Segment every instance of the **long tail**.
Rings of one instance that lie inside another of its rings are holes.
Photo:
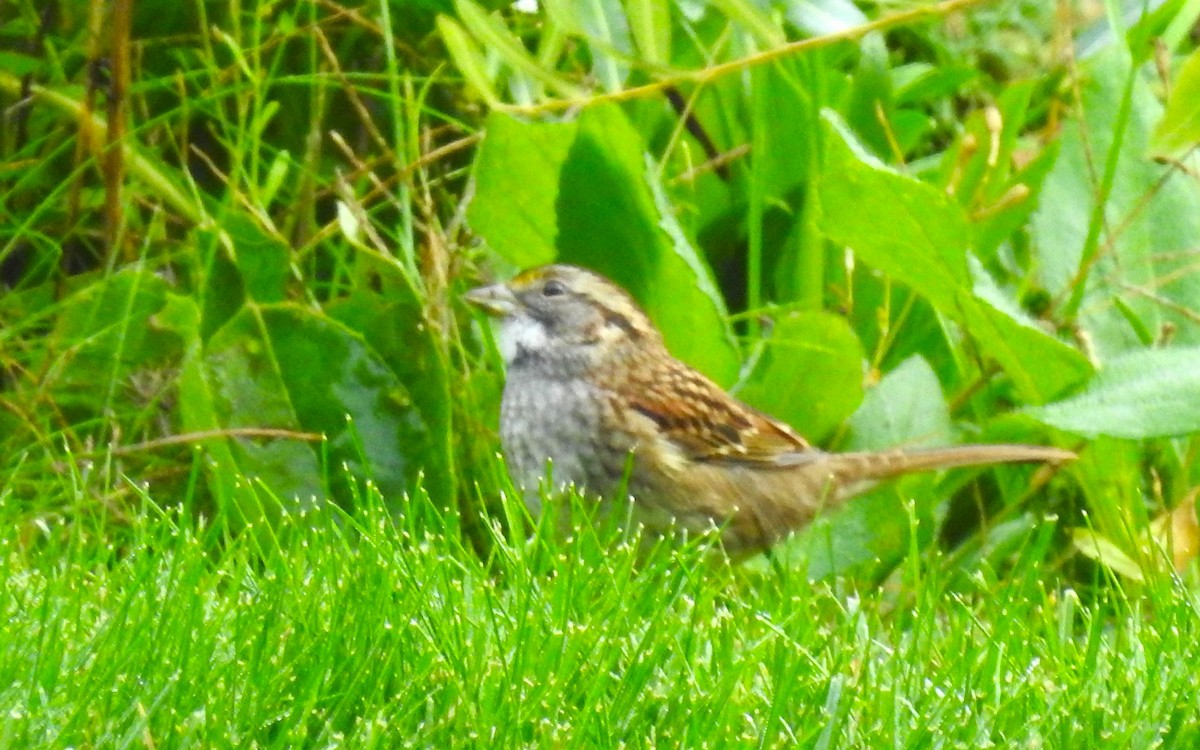
[[[1072,452],[1056,448],[1013,444],[968,445],[940,448],[835,454],[829,455],[833,476],[844,481],[879,481],[909,473],[991,464],[1035,462],[1059,463],[1073,460],[1076,456]]]
[[[797,452],[778,459],[776,465],[782,472],[756,475],[753,493],[731,482],[725,489],[726,495],[743,499],[742,508],[731,517],[731,524],[724,537],[727,550],[739,556],[766,548],[788,534],[808,524],[819,511],[850,499],[882,481],[904,474],[958,467],[1021,462],[1059,463],[1075,459],[1070,451],[1047,447],[1001,444],[997,445],[969,445],[940,448],[835,454],[814,450]],[[709,475],[709,480],[722,475]]]

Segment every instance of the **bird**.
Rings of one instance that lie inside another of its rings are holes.
[[[660,332],[626,290],[599,274],[571,264],[549,264],[523,271],[507,282],[474,287],[464,298],[497,321],[495,341],[506,368],[499,420],[501,445],[510,475],[534,518],[541,514],[545,482],[557,489],[572,485],[610,510],[618,493],[630,502],[628,518],[654,537],[680,532],[715,533],[729,558],[741,559],[766,550],[809,524],[819,512],[851,499],[883,481],[910,473],[1000,463],[1070,461],[1074,453],[1054,447],[1002,444],[834,453],[813,446],[791,427],[749,406],[670,353]]]

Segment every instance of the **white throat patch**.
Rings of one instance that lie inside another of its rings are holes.
[[[499,350],[506,364],[511,364],[516,358],[519,351],[533,352],[544,348],[548,342],[546,330],[542,324],[526,316],[517,316],[503,320],[499,328],[497,342]]]

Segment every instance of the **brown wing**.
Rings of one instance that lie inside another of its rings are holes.
[[[792,455],[811,450],[809,444],[789,427],[754,410],[725,393],[719,386],[685,365],[673,360],[640,377],[635,376],[631,408],[654,422],[662,435],[678,447],[685,457],[695,461],[717,461],[728,460],[753,463],[776,463],[782,455]]]

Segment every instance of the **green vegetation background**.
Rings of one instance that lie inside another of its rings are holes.
[[[837,746],[1001,744],[1191,746],[1200,712],[1191,684],[1200,399],[1200,64],[1196,1],[1085,4],[966,0],[933,3],[551,0],[531,9],[473,3],[11,3],[0,8],[0,461],[0,745],[127,746],[782,744]],[[1079,451],[1081,459],[1061,471],[1016,468],[911,480],[861,500],[762,560],[729,571],[692,546],[657,549],[646,558],[602,528],[559,544],[524,518],[494,453],[499,373],[486,327],[462,307],[460,293],[480,280],[556,259],[592,266],[629,287],[664,331],[673,352],[820,444],[840,450],[961,441],[1052,443]]]

